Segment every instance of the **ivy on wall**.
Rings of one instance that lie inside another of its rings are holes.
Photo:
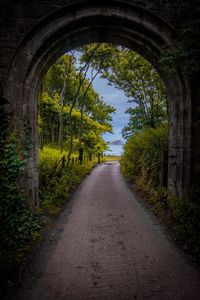
[[[23,171],[25,164],[25,160],[20,159],[18,152],[18,148],[17,139],[14,133],[12,133],[9,129],[7,118],[8,116],[4,113],[3,105],[0,106],[0,117],[1,121],[0,128],[0,183],[1,181],[0,190],[0,264],[1,268],[3,261],[5,267],[5,258],[9,254],[18,252],[29,242],[35,238],[40,228],[39,218],[27,208],[25,199],[19,190],[18,181],[19,183],[19,177]]]

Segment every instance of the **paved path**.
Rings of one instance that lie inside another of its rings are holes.
[[[70,300],[131,300],[138,299],[171,300],[176,299],[181,300],[200,299],[200,275],[166,237],[161,228],[150,214],[137,201],[127,186],[119,171],[118,163],[99,165],[85,180],[62,215],[54,231],[43,244],[38,254],[29,268],[22,289],[14,299],[37,300],[65,299]]]

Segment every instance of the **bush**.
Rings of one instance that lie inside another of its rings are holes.
[[[148,195],[149,201],[157,212],[162,213],[164,212],[167,204],[167,190],[164,186],[160,186],[159,177],[160,172],[163,152],[167,150],[168,146],[168,129],[167,125],[162,125],[154,129],[152,128],[148,128],[130,137],[125,145],[124,149],[124,153],[121,162],[121,166],[122,172],[128,180],[136,182],[140,189]]]
[[[150,192],[154,190],[159,184],[159,173],[161,166],[161,160],[163,152],[167,149],[168,145],[168,129],[166,125],[163,125],[155,129],[151,128],[146,129],[142,132],[136,134],[129,138],[124,148],[124,152],[123,156],[121,160],[121,168],[124,175],[130,180],[138,180],[140,184],[146,192]]]
[[[62,158],[64,154],[67,158],[67,153],[62,153],[58,150],[45,147],[43,151],[40,151],[40,161],[39,165],[40,175],[40,195],[41,207],[40,212],[47,213],[53,215],[57,215],[66,201],[69,197],[70,193],[79,185],[81,181],[88,172],[92,169],[96,162],[89,162],[82,164],[77,163],[71,164],[73,163],[62,165]]]

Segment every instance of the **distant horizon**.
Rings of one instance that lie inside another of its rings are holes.
[[[123,152],[123,145],[116,145],[110,144],[112,145],[109,145],[110,150],[108,150],[104,151],[104,155],[110,155],[117,156],[121,156],[121,155]]]

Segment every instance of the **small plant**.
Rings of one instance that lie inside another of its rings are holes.
[[[159,185],[159,173],[161,165],[162,153],[167,149],[168,145],[168,130],[167,125],[162,125],[156,128],[148,128],[130,137],[125,145],[124,150],[124,154],[121,160],[121,168],[124,175],[130,180],[134,180],[140,177],[140,184],[145,188],[147,192]]]

